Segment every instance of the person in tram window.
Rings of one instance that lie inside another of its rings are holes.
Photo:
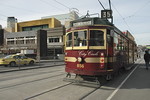
[[[147,50],[146,52],[145,50],[144,58],[146,66],[147,71],[148,70],[150,59],[150,55]]]

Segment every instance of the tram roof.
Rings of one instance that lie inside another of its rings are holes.
[[[95,17],[91,18],[87,17],[88,18],[83,18],[75,20],[70,22],[70,27],[76,27],[90,25],[107,25],[114,26],[114,24],[113,24],[106,19],[98,18],[100,17]]]
[[[70,27],[78,27],[83,26],[98,25],[106,25],[113,26],[115,31],[118,33],[124,33],[121,31],[116,27],[115,26],[115,25],[108,20],[107,19],[103,19],[98,17],[85,17],[83,18],[71,21],[70,23]],[[122,35],[124,35],[130,39],[134,41],[134,38],[129,31],[124,32],[127,33]]]

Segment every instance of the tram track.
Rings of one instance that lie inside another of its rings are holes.
[[[70,85],[74,85],[73,82],[69,82],[69,83],[59,86],[54,87],[50,89],[44,91],[31,96],[24,99],[25,100],[29,100],[36,99],[43,95],[47,94],[51,94],[49,93],[56,91],[54,92],[59,91],[59,89],[65,88],[65,89],[69,88]],[[91,94],[93,93],[99,89],[100,89],[100,87],[96,88],[87,87],[87,88],[91,88],[93,90],[91,90],[87,93],[83,94],[85,95],[78,98],[80,99],[77,100],[82,100],[87,97]],[[79,88],[84,88],[82,86]],[[79,86],[78,84],[77,86]],[[76,85],[75,84],[75,86],[76,86]],[[73,100],[74,100],[74,99],[73,98]]]
[[[47,73],[54,73],[54,72],[62,71],[62,70],[55,70],[56,71],[40,72],[40,73],[35,73],[35,74],[33,74],[31,73],[31,74],[23,75],[23,76],[12,76],[12,75],[7,76],[7,77],[5,76],[5,77],[0,77],[0,80],[2,82],[2,81],[12,80],[17,78],[25,78],[25,77],[33,76],[33,75],[35,76],[35,75],[39,75],[39,74],[42,75],[42,74],[47,74]],[[6,78],[5,78],[6,77]]]
[[[29,100],[39,96],[45,94],[49,92],[51,92],[58,89],[68,86],[73,83],[71,82],[69,83],[68,83],[64,85],[58,86],[48,90],[42,92],[37,94],[24,99],[25,100]]]
[[[30,70],[30,72],[27,72],[23,71],[23,73],[19,73],[14,75],[10,74],[12,75],[9,74],[9,75],[5,73],[2,73],[5,75],[0,74],[2,75],[0,79],[1,83],[0,82],[1,88],[0,86],[0,91],[3,91],[4,89],[6,90],[10,88],[19,86],[27,84],[36,82],[45,80],[57,77],[62,76],[64,75],[64,77],[66,73],[61,71],[63,70],[61,69],[55,69],[51,71],[47,70],[49,71],[45,70],[47,71],[43,70],[45,71],[41,70]],[[43,76],[41,75],[47,76],[49,73],[49,76],[47,77],[43,77],[35,79],[33,77]],[[14,80],[19,80],[19,83],[17,83],[17,81],[13,84],[10,85],[9,82],[13,81],[16,81]],[[31,81],[23,80],[23,81],[21,80],[26,78],[26,79],[31,78],[31,79],[33,78],[34,80],[29,80]],[[7,81],[9,81],[7,82],[8,84],[9,85],[2,83],[6,81]],[[60,74],[57,74],[58,72]],[[56,74],[54,74],[55,72]]]
[[[60,86],[57,86],[48,90],[43,91],[43,92],[38,93],[34,95],[24,99],[24,100],[28,100],[32,99],[37,98],[42,95],[53,92],[55,91],[56,93],[56,89],[58,91],[60,89],[65,87],[65,89],[69,88],[67,86],[73,85],[70,87],[75,86],[77,86],[81,88],[85,87],[83,88],[87,87],[85,88],[91,88],[92,90],[88,92],[88,93],[81,97],[80,98],[79,100],[82,100],[87,97],[91,94],[98,90],[99,89],[101,88],[99,87],[95,88],[95,87],[88,86],[84,86],[83,84],[83,86],[78,84],[74,84],[73,82],[68,82],[70,83],[66,82],[68,83]]]
[[[99,87],[97,88],[96,88],[92,91],[87,94],[79,99],[80,100],[82,100],[87,97],[91,94],[98,90],[99,89],[101,88]]]
[[[8,100],[15,94],[17,93],[22,99],[17,99],[19,98],[15,97],[11,100],[52,100],[75,100],[89,100],[87,99],[92,98],[96,95],[95,94],[99,95],[97,94],[101,93],[111,93],[111,91],[113,92],[117,86],[127,75],[132,69],[130,71],[126,71],[120,75],[121,76],[115,78],[114,80],[107,82],[103,82],[102,86],[100,87],[93,87],[75,84],[72,82],[64,82],[63,79],[66,76],[63,67],[62,69],[58,68],[52,68],[48,69],[40,70],[26,71],[28,72],[23,71],[23,75],[20,72],[14,75],[17,77],[12,76],[12,81],[10,78],[10,82],[13,81],[15,82],[13,84],[9,84],[9,78],[7,77],[8,80],[3,80],[8,82],[6,82],[0,83],[0,89],[1,97],[4,97],[3,94],[9,93],[9,99]],[[16,76],[17,74],[22,75],[22,76]],[[108,90],[110,90],[110,92],[105,92]],[[15,93],[10,93],[11,92],[9,91],[13,92]],[[6,85],[4,84],[2,83],[6,83]],[[137,61],[140,62],[140,61],[141,60]]]
[[[58,90],[65,87],[68,88],[66,87],[70,85],[74,82],[71,82],[64,85],[58,86],[57,86],[51,89],[47,90],[44,91],[29,97],[24,99],[24,100],[28,100],[32,99],[37,98],[42,95],[52,92],[56,90]],[[79,100],[83,100],[87,98],[88,96],[93,94],[94,93],[98,90],[102,88],[100,87],[96,87],[98,88],[92,88],[94,89],[88,92],[88,93],[83,96],[79,98]],[[108,83],[103,83],[103,85],[104,85]],[[91,88],[90,86],[89,88]],[[103,87],[103,86],[102,85],[102,87]]]
[[[39,79],[25,82],[12,85],[3,87],[0,87],[0,89],[8,89],[14,87],[22,85],[36,82],[46,80],[50,78],[61,76],[66,74],[64,73],[62,74],[60,74],[52,76]],[[0,91],[1,93],[1,90]],[[2,90],[2,91],[3,91],[4,90]]]

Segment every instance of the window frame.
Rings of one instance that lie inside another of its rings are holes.
[[[84,29],[71,31],[67,32],[65,36],[65,49],[68,50],[80,50],[93,49],[106,49],[107,45],[106,47],[106,30],[108,29],[96,29],[92,28],[94,29]],[[104,42],[104,46],[89,46],[90,30],[99,30],[104,32],[104,40],[103,38]],[[87,31],[87,35],[86,33],[87,37],[87,42],[86,40],[87,44],[86,46],[74,46],[74,39],[73,41],[74,36],[74,32],[78,32],[76,31]],[[72,46],[68,47],[67,46],[66,42],[67,44],[67,35],[70,33],[72,33]]]
[[[89,40],[90,38],[90,33],[91,35],[90,31],[93,30],[98,30],[103,32],[104,33],[103,38],[104,42],[104,46],[89,46],[89,49],[106,49],[106,29],[89,29]]]
[[[71,32],[67,32],[65,36],[65,46],[66,50],[71,50],[73,47],[73,40],[72,42],[73,36],[73,31],[69,31]],[[72,34],[72,40],[71,38],[72,45],[71,46],[67,46],[67,41],[68,41],[67,37],[69,33]]]
[[[81,49],[88,49],[88,33],[89,35],[88,31],[89,33],[88,29],[84,29],[80,30],[76,30],[74,31],[73,32],[72,38],[73,36],[73,42],[72,40],[73,44],[73,48],[74,50]],[[80,31],[84,31],[82,32],[86,31],[86,40],[85,38],[86,42],[86,46],[74,46],[74,41],[75,43],[74,38],[74,34],[75,32],[79,32]]]

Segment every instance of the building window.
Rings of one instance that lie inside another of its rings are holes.
[[[26,44],[35,44],[35,39],[29,39],[31,40],[26,40]]]
[[[24,44],[24,37],[16,37],[16,44]]]
[[[16,40],[16,44],[24,44],[24,40]]]
[[[60,38],[55,37],[57,38],[52,37],[54,38],[49,38],[49,43],[53,43],[60,42],[59,39]]]
[[[14,45],[15,41],[15,39],[13,38],[8,38],[6,39],[7,45]]]
[[[14,38],[7,38],[7,40],[14,40]]]
[[[35,36],[27,36],[26,39],[26,44],[35,44]]]
[[[15,41],[14,43],[14,40],[10,41],[7,41],[7,45],[14,45]]]
[[[34,26],[22,27],[22,31],[26,31],[37,30],[48,28],[48,24],[44,24],[46,25],[40,25]]]
[[[26,39],[35,39],[35,36],[27,36]]]

